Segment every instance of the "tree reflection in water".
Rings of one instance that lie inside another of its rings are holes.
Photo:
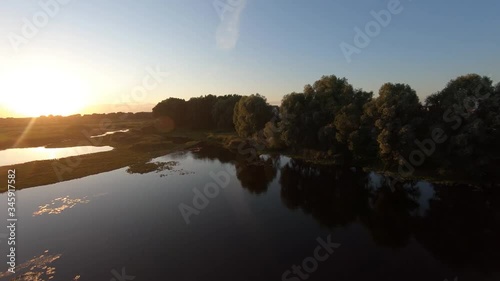
[[[380,176],[380,181],[374,184],[368,173],[335,167],[312,165],[296,160],[292,160],[281,169],[281,197],[285,206],[291,209],[301,209],[305,214],[310,214],[323,226],[333,228],[359,222],[370,231],[375,242],[382,246],[393,248],[405,247],[413,238],[426,248],[444,263],[456,267],[482,267],[486,270],[498,270],[500,263],[500,198],[498,190],[485,189],[463,185],[427,185],[434,190],[434,194],[427,203],[422,201],[421,188],[417,181],[408,181],[391,190],[388,178]],[[417,212],[424,204],[429,206],[422,212]]]
[[[485,189],[463,185],[455,185],[449,186],[412,181],[397,184],[393,191],[390,186],[390,179],[374,173],[368,173],[361,170],[322,165],[316,165],[293,159],[288,161],[282,156],[263,157],[249,161],[245,157],[226,150],[203,149],[195,154],[195,158],[202,159],[217,160],[223,163],[233,163],[236,169],[236,175],[243,188],[253,194],[264,194],[280,171],[279,181],[281,200],[286,207],[293,210],[300,210],[310,215],[321,225],[332,230],[355,223],[359,223],[369,230],[374,241],[381,247],[394,248],[402,248],[415,241],[428,250],[436,257],[451,267],[463,268],[470,267],[474,270],[481,268],[489,272],[498,270],[500,261],[500,189]],[[423,191],[431,195],[428,199],[421,195]]]

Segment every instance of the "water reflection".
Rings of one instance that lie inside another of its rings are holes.
[[[424,245],[438,258],[446,263],[462,267],[475,267],[492,270],[498,270],[500,266],[500,198],[498,190],[486,190],[482,191],[463,185],[435,187],[436,194],[430,201],[428,210],[424,216],[415,221],[415,238]]]
[[[248,163],[243,157],[231,152],[210,149],[197,152],[194,157],[198,159],[218,160],[224,163],[232,163],[236,166],[237,177],[242,187],[254,194],[264,194],[279,172],[280,197],[284,205],[291,210],[301,210],[306,214],[311,215],[321,226],[333,229],[360,222],[370,233],[374,242],[383,247],[394,248],[404,248],[414,239],[450,266],[462,267],[469,265],[486,267],[491,270],[500,265],[500,203],[499,192],[474,186],[456,185],[449,186],[432,184],[424,181],[406,181],[391,188],[391,179],[375,173],[353,168],[348,169],[322,165],[315,165],[293,159],[281,167],[283,156],[267,156]]]
[[[36,256],[29,260],[23,263],[16,266],[16,278],[11,280],[41,281],[44,280],[49,280],[53,279],[56,272],[56,268],[50,264],[57,260],[63,255],[59,254],[49,254],[47,249],[44,253],[39,256]],[[7,271],[0,274],[0,279],[6,277],[13,275],[13,274]],[[74,280],[78,280],[80,276],[75,276]]]
[[[316,245],[316,238],[332,234],[332,240],[343,245],[307,280],[442,280],[456,276],[461,280],[498,280],[500,260],[500,189],[458,185],[448,186],[420,181],[409,181],[390,188],[390,178],[356,169],[310,164],[278,155],[261,157],[251,161],[246,157],[227,151],[202,148],[153,159],[140,176],[138,165],[123,169],[58,184],[19,191],[20,200],[23,204],[20,213],[19,262],[23,262],[47,249],[65,255],[47,266],[52,268],[36,278],[44,279],[57,268],[54,280],[70,280],[81,275],[81,280],[110,280],[110,269],[128,268],[126,272],[145,280],[279,280],[285,270],[305,259]],[[218,196],[210,199],[188,226],[177,208],[181,202],[195,207],[193,189],[202,187],[212,180],[210,172],[218,173],[225,170],[231,174],[227,187],[221,188]],[[57,216],[33,216],[67,211],[73,205],[73,211]],[[176,170],[188,170],[196,173],[180,177]],[[6,215],[0,211],[0,219],[5,221]],[[163,173],[169,174],[167,178],[158,178]],[[4,254],[0,260],[3,265],[6,259]]]
[[[253,158],[244,157],[238,154],[222,148],[214,146],[204,146],[188,151],[180,152],[168,155],[173,159],[184,159],[187,157],[193,157],[193,159],[213,162],[217,161],[226,164],[234,164],[236,171],[236,175],[243,188],[254,194],[261,194],[266,192],[271,182],[276,178],[280,165],[281,157],[278,155],[272,157],[268,156]],[[140,174],[169,172],[181,175],[187,175],[195,173],[182,168],[174,169],[179,165],[179,161],[159,161],[161,157],[150,162],[144,163],[138,163],[128,167],[127,172],[131,174],[137,173]],[[159,176],[164,177],[169,173],[164,173]]]
[[[33,216],[39,216],[44,214],[51,215],[56,215],[61,213],[66,210],[74,207],[79,204],[86,204],[91,201],[86,199],[87,197],[71,199],[68,195],[65,197],[61,197],[53,200],[49,203],[38,207],[38,210],[33,213]]]
[[[179,161],[169,161],[165,162],[161,161],[152,161],[145,163],[137,163],[128,167],[126,172],[130,174],[145,174],[154,172],[160,174],[160,177],[165,177],[169,175],[175,174],[180,175],[186,175],[193,174],[194,172],[186,170],[182,168],[178,169],[174,169],[179,165]]]
[[[15,148],[3,150],[0,151],[0,166],[10,165],[42,160],[48,160],[74,156],[93,153],[109,151],[113,149],[113,147],[107,146],[98,147],[92,146],[76,146],[78,147],[56,148],[47,148],[43,147],[27,148]]]
[[[381,247],[399,249],[406,247],[415,240],[446,263],[452,266],[480,265],[492,269],[500,264],[500,209],[498,192],[486,191],[480,188],[460,185],[449,186],[435,185],[422,181],[408,181],[397,184],[391,188],[391,179],[375,173],[353,168],[342,168],[324,165],[316,165],[293,159],[288,160],[280,155],[251,158],[223,149],[212,147],[203,147],[191,152],[177,154],[178,159],[189,157],[200,160],[234,165],[240,186],[252,194],[260,195],[265,194],[272,182],[278,177],[281,201],[287,209],[298,210],[313,217],[321,226],[333,230],[353,224],[359,224],[369,231],[374,242]],[[170,165],[151,165],[150,172],[161,170],[165,167],[177,166],[174,160]]]
[[[241,186],[253,194],[262,194],[266,192],[270,184],[275,178],[279,169],[281,158],[279,155],[274,156],[252,157],[235,153],[228,150],[215,147],[208,146],[198,149],[194,155],[195,159],[214,161],[216,160],[222,163],[231,163],[235,166],[236,172],[236,176],[240,182]]]
[[[391,189],[388,179],[384,179],[382,187],[374,190],[370,190],[370,207],[367,216],[362,218],[362,222],[370,231],[375,242],[380,245],[395,248],[400,248],[406,246],[409,242],[412,235],[411,228],[412,218],[416,215],[419,208],[419,193],[412,181],[395,189]]]
[[[304,213],[312,215],[321,225],[333,228],[357,222],[362,223],[370,232],[374,241],[381,246],[393,248],[401,248],[408,245],[411,239],[415,239],[444,262],[452,266],[460,267],[469,266],[485,267],[490,270],[497,269],[500,264],[500,203],[499,192],[495,190],[482,191],[476,187],[461,185],[446,186],[442,185],[433,185],[426,182],[408,181],[391,189],[389,179],[380,175],[325,166],[316,166],[292,159],[281,171],[281,197],[284,204],[291,209],[301,209]]]
[[[238,160],[242,161],[245,159],[238,154],[226,149],[223,149],[217,146],[204,145],[193,149],[193,153],[192,155],[194,159],[209,161],[218,161],[223,164],[232,163],[236,162]]]
[[[266,192],[270,184],[275,178],[277,174],[276,164],[278,159],[274,158],[268,158],[267,160],[260,158],[258,160],[253,162],[245,161],[236,162],[235,165],[236,171],[236,175],[242,187],[249,191],[250,193],[259,194]]]
[[[122,133],[129,132],[129,129],[126,129],[122,130],[110,131],[102,134],[91,136],[91,138],[96,138],[103,137],[108,135],[112,135],[118,133]]]
[[[332,167],[311,165],[299,160],[292,160],[281,169],[281,177],[279,181],[281,188],[281,198],[285,206],[291,209],[301,209],[307,214],[312,215],[322,226],[331,227],[346,225],[356,220],[357,218],[366,216],[368,211],[368,205],[369,191],[363,187],[367,180],[366,174],[353,172],[349,170],[340,170]]]

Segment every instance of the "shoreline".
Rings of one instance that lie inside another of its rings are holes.
[[[146,134],[136,131],[130,131],[101,137],[97,139],[99,143],[94,146],[111,146],[114,150],[74,156],[52,160],[42,160],[10,165],[0,167],[0,174],[7,174],[8,170],[15,169],[18,176],[15,186],[18,190],[57,183],[85,177],[115,170],[133,165],[143,165],[155,158],[168,154],[200,146],[213,145],[235,152],[234,142],[246,141],[233,133],[219,133],[200,131],[178,131],[165,134]],[[415,180],[441,184],[449,184],[488,185],[488,183],[482,183],[469,179],[465,179],[449,176],[437,176],[427,171],[417,171],[409,177],[402,177],[394,170],[384,170],[377,166],[366,167],[355,167],[367,172],[372,172],[402,180]],[[292,158],[301,160],[311,164],[324,165],[336,165],[333,159],[316,159],[288,151],[257,150],[257,154],[280,154]],[[53,148],[78,146],[83,140],[75,139],[49,143],[45,146]],[[7,186],[0,186],[0,194],[7,191]],[[499,184],[493,184],[490,180],[489,185],[496,186]]]
[[[57,159],[41,160],[3,166],[0,167],[0,174],[7,174],[8,170],[15,169],[18,176],[15,187],[19,190],[27,188],[53,184],[111,171],[133,165],[138,165],[145,164],[155,158],[171,153],[188,149],[194,146],[200,141],[187,138],[186,142],[178,143],[170,141],[159,135],[137,135],[133,133],[126,134],[119,137],[111,135],[103,137],[99,139],[100,143],[95,146],[112,146],[113,150],[101,152],[79,155]],[[77,146],[83,140],[65,140],[58,143],[47,144],[46,147],[55,148],[70,147]],[[0,186],[0,194],[7,191],[7,186]],[[134,141],[127,139],[131,137]]]

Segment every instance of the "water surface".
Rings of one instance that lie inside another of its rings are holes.
[[[105,136],[110,135],[117,133],[122,133],[130,131],[128,130],[130,129],[125,129],[123,130],[109,131],[105,133],[97,135],[91,136],[91,138],[96,138]]]
[[[110,146],[103,146],[99,147],[93,146],[76,146],[78,147],[56,148],[37,147],[33,148],[15,148],[3,150],[0,150],[0,166],[3,166],[17,164],[41,160],[48,160],[74,156],[93,153],[108,151],[112,150],[114,148]]]
[[[110,280],[123,273],[138,280],[306,280],[293,272],[293,265],[302,266],[321,244],[318,239],[329,240],[338,246],[309,273],[301,269],[307,280],[401,280],[409,281],[434,280],[500,280],[500,202],[498,194],[468,186],[443,186],[421,181],[407,182],[391,190],[384,176],[355,169],[342,169],[326,166],[314,166],[282,156],[266,156],[256,163],[248,163],[230,153],[203,151],[196,153],[177,153],[154,159],[149,171],[130,167],[70,181],[18,191],[18,236],[19,278],[25,278],[29,274],[43,280]],[[185,220],[179,209],[184,205],[196,211]],[[3,252],[0,256],[0,270],[6,271],[6,258]],[[13,276],[0,275],[0,280],[12,280]],[[0,221],[6,221],[6,212],[0,212]],[[0,194],[0,202],[6,202],[6,194]],[[319,250],[324,257],[327,250]],[[198,195],[206,189],[207,195]]]

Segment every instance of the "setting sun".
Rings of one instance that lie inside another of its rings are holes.
[[[3,104],[10,110],[20,115],[35,117],[42,115],[68,115],[78,113],[86,104],[86,100],[89,95],[88,87],[73,69],[67,67],[55,66],[48,64],[44,64],[30,65],[19,67],[5,76],[2,81],[4,96]]]

